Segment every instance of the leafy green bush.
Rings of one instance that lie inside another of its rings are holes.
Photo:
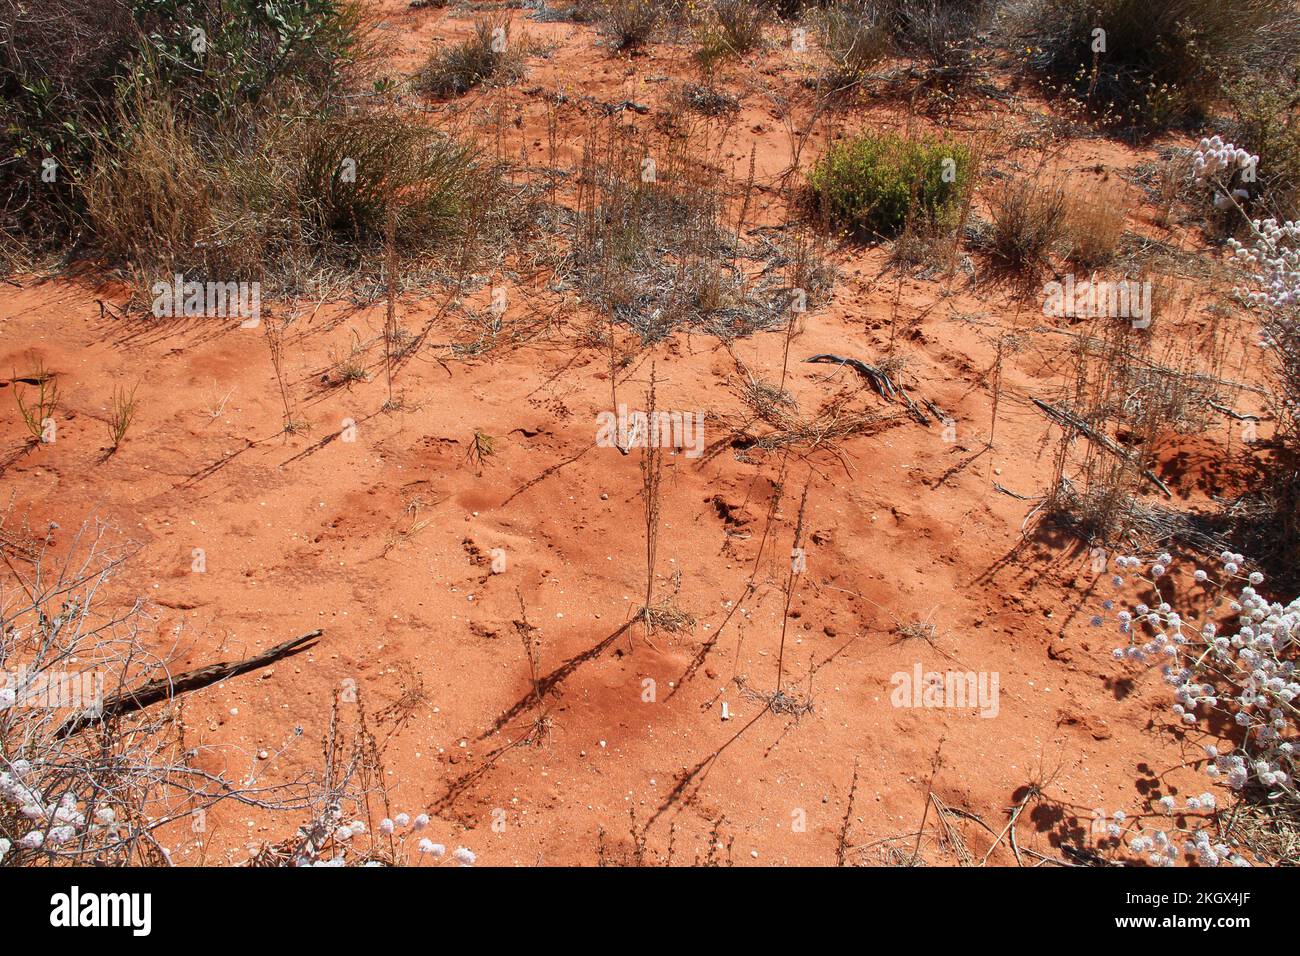
[[[26,0],[0,0],[0,216],[0,227],[32,237],[46,237],[52,230],[52,223],[66,224],[78,203],[73,173],[88,154],[94,131],[111,108],[115,85],[125,76],[138,41],[129,0],[105,0],[101,3],[86,3],[82,0],[48,0],[36,14]]]
[[[1255,169],[1256,181],[1251,183],[1241,181],[1240,173],[1232,186],[1246,186],[1256,210],[1262,209],[1270,216],[1279,220],[1300,221],[1300,116],[1296,113],[1300,100],[1300,88],[1293,77],[1288,85],[1273,81],[1247,81],[1229,92],[1236,118],[1228,125],[1226,138],[1260,157]],[[1226,230],[1233,233],[1244,231],[1235,209],[1224,211],[1223,218],[1236,217],[1236,229]]]
[[[910,222],[951,225],[969,183],[972,158],[967,146],[948,141],[907,138],[893,134],[863,136],[833,144],[810,171],[809,182],[814,200],[829,222],[859,235],[894,235]]]
[[[130,124],[143,118],[119,106],[125,101],[163,101],[199,143],[227,123],[253,123],[260,114],[308,95],[316,106],[357,76],[375,51],[368,25],[356,0],[59,0],[46,0],[37,6],[22,0],[0,1],[0,227],[39,240],[71,235],[86,214],[86,184],[95,178],[90,165],[98,161],[102,173],[117,148],[142,150],[141,131]],[[166,135],[156,127],[149,134]]]
[[[1255,72],[1276,71],[1293,61],[1300,50],[1300,12],[1292,0],[1159,0],[1036,0],[1031,9],[1029,31],[1034,40],[1032,64],[1084,101],[1088,109],[1101,118],[1150,128],[1201,116],[1236,78]]]
[[[368,27],[360,5],[353,0],[133,0],[135,17],[145,35],[143,52],[158,65],[156,71],[166,87],[177,92],[196,112],[213,117],[252,104],[286,84],[326,94],[340,89],[352,72],[372,51]]]

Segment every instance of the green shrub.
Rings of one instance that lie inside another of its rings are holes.
[[[130,164],[127,153],[147,154],[147,137],[169,135],[156,112],[146,116],[118,105],[132,100],[162,102],[198,143],[231,122],[247,124],[268,109],[306,93],[319,102],[356,79],[375,51],[367,21],[354,0],[45,0],[37,7],[23,0],[0,0],[0,186],[1,227],[34,239],[69,238],[86,215],[86,184],[93,181],[99,189],[113,159]],[[111,203],[125,202],[123,191],[143,186],[138,181],[125,184]],[[50,161],[58,164],[53,183],[41,178]]]
[[[326,93],[339,90],[374,51],[366,18],[356,0],[133,0],[135,16],[144,34],[144,46],[165,86],[177,92],[196,113],[214,117],[255,104],[268,95],[282,95],[284,85]]]
[[[905,138],[894,134],[868,135],[836,143],[819,159],[808,177],[814,200],[829,222],[859,235],[895,235],[909,222],[951,225],[969,183],[972,158],[968,147],[953,142]]]
[[[51,0],[40,5],[39,15],[32,14],[27,0],[0,0],[0,213],[4,214],[0,227],[33,238],[48,238],[67,226],[80,202],[75,187],[75,173],[90,151],[94,132],[111,109],[116,84],[126,75],[137,41],[129,0],[104,0],[100,3],[87,3],[82,0]]]
[[[1293,61],[1300,50],[1300,14],[1293,0],[1159,0],[1036,0],[1031,9],[1029,31],[1034,40],[1032,64],[1087,101],[1088,108],[1100,118],[1152,128],[1201,116],[1236,78],[1255,72],[1276,71]],[[1104,50],[1094,50],[1097,29],[1104,30]]]
[[[1300,116],[1296,113],[1300,100],[1300,89],[1293,78],[1291,84],[1250,80],[1229,92],[1236,115],[1224,137],[1260,157],[1256,169],[1257,181],[1251,184],[1237,180],[1233,185],[1246,186],[1254,202],[1270,216],[1281,221],[1300,220]],[[1240,225],[1240,217],[1233,208],[1234,222]]]

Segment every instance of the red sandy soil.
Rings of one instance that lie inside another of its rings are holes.
[[[1029,400],[1064,386],[1067,319],[1044,319],[1035,302],[965,276],[917,280],[887,268],[885,250],[846,245],[833,256],[840,273],[830,304],[809,311],[792,343],[787,385],[807,413],[841,390],[855,392],[854,407],[896,414],[849,369],[801,362],[821,351],[873,360],[897,333],[908,385],[956,418],[956,442],[905,418],[808,459],[794,453],[755,589],[689,680],[682,677],[749,581],[780,462],[779,453],[665,455],[656,597],[668,596],[697,619],[693,629],[645,636],[639,625],[584,660],[644,603],[645,543],[639,454],[592,446],[597,413],[609,409],[608,355],[577,341],[578,312],[539,280],[512,290],[509,315],[556,315],[551,335],[463,362],[411,361],[397,379],[407,407],[386,413],[381,344],[369,354],[370,381],[325,388],[319,377],[354,341],[381,335],[385,306],[305,305],[284,346],[290,389],[310,433],[281,435],[281,401],[262,332],[222,320],[135,322],[102,311],[96,301],[122,302],[126,290],[69,279],[26,279],[0,296],[0,368],[22,372],[38,356],[59,378],[62,408],[57,442],[27,449],[13,402],[1,388],[4,493],[37,529],[54,520],[65,537],[94,515],[140,547],[116,584],[122,598],[148,597],[156,646],[177,645],[176,669],[247,655],[317,627],[325,636],[311,651],[189,696],[183,715],[189,740],[218,748],[205,765],[274,782],[315,769],[336,691],[357,686],[383,750],[392,811],[431,812],[430,838],[475,850],[481,864],[594,864],[602,837],[611,855],[631,853],[634,825],[656,859],[703,860],[714,832],[736,864],[833,864],[844,831],[851,862],[883,862],[890,846],[910,854],[929,791],[999,832],[1031,783],[1047,787],[1016,827],[1019,847],[1059,858],[1061,841],[1087,844],[1093,808],[1144,812],[1158,795],[1200,793],[1209,783],[1186,763],[1205,741],[1174,727],[1159,676],[1128,671],[1109,658],[1116,635],[1087,626],[1108,591],[1084,543],[1047,531],[1021,537],[1033,503],[995,490],[1038,496],[1049,483],[1059,434]],[[591,27],[533,22],[515,10],[515,27],[553,46],[516,85],[454,104],[462,112],[504,103],[512,156],[524,145],[543,163],[548,90],[651,106],[650,122],[687,66],[690,46],[662,43],[635,57],[612,56]],[[707,440],[722,416],[741,417],[737,363],[714,337],[681,335],[641,354],[619,396],[640,409],[653,360],[660,408],[705,411]],[[791,138],[763,88],[792,87],[813,61],[777,49],[732,69],[728,84],[744,104],[715,160],[744,182],[752,146],[760,185],[789,166]],[[174,862],[242,862],[259,843],[284,839],[300,821],[226,805],[209,813],[207,833],[168,832]],[[890,677],[915,666],[999,673],[999,713],[892,707]],[[1216,468],[1240,443],[1229,427],[1170,440],[1157,468],[1185,507],[1234,480]],[[788,553],[805,481],[807,573],[798,579],[785,640],[785,679],[814,703],[800,718],[766,712],[732,678],[766,693],[775,686]],[[469,14],[379,6],[398,47],[394,73],[411,73],[435,40],[468,34]],[[1119,178],[1156,154],[1090,138],[1069,141],[1054,164],[1082,188]],[[517,746],[533,726],[529,670],[518,628],[521,597],[538,642],[542,675],[576,661],[544,698],[549,731]],[[734,353],[757,377],[780,381],[785,335],[775,331],[735,341]],[[118,453],[104,455],[111,389],[139,382],[140,413]],[[1195,335],[1215,297],[1193,283],[1156,337]],[[1028,99],[1016,116],[998,120],[992,100],[949,124],[968,135],[1048,112]],[[1006,358],[992,449],[988,445],[996,337],[1014,329],[1026,347]],[[573,164],[587,120],[574,102],[561,111],[561,165]],[[900,106],[882,101],[839,117],[843,130],[900,122]],[[1163,231],[1133,186],[1129,228],[1194,248],[1196,239]],[[402,297],[397,320],[414,329],[439,310],[441,295]],[[930,812],[921,856],[930,865],[959,862]],[[978,860],[994,839],[974,821],[952,818]],[[479,466],[467,455],[476,430],[496,437],[496,453]],[[759,222],[785,218],[774,189],[760,191]],[[898,624],[932,621],[934,640],[899,640]],[[399,541],[417,495],[428,527]],[[192,548],[206,550],[207,573],[191,573]],[[354,443],[337,438],[346,418],[357,421]],[[988,862],[1016,862],[1005,840]],[[488,566],[497,547],[508,557],[503,574]],[[803,162],[826,140],[818,129]]]

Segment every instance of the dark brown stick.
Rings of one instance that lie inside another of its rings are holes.
[[[240,661],[215,663],[177,675],[150,681],[133,690],[124,691],[106,698],[98,715],[81,714],[67,719],[55,734],[55,739],[62,739],[74,735],[94,723],[140,710],[159,702],[271,664],[284,657],[305,649],[305,645],[320,637],[323,632],[318,629],[280,644],[263,653]]]
[[[1098,432],[1085,422],[1069,411],[1054,406],[1037,398],[1032,398],[1033,403],[1050,418],[1059,424],[1073,428],[1122,460],[1128,462],[1132,461],[1131,455],[1117,442],[1109,436]],[[1149,469],[1141,468],[1141,475],[1154,484],[1169,498],[1174,497],[1167,485]]]

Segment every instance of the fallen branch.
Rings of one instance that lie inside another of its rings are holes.
[[[1031,799],[1039,795],[1037,788],[1031,787],[1019,804],[1012,810],[1008,823],[990,846],[978,865],[984,866],[993,852],[1007,834],[1011,833],[1011,845],[1017,861],[1017,866],[1023,866],[1023,862],[1020,857],[1019,850],[1015,843],[1014,828],[1019,817]]]
[[[1033,403],[1051,419],[1063,426],[1073,428],[1125,462],[1132,463],[1132,455],[1111,437],[1098,432],[1071,412],[1056,407],[1037,398],[1032,398]],[[1149,469],[1142,468],[1141,474],[1149,481],[1156,485],[1167,497],[1172,498],[1172,493],[1165,483]]]
[[[1227,416],[1239,421],[1244,421],[1259,422],[1261,419],[1256,415],[1241,413],[1213,401],[1206,402],[1209,407]]]
[[[930,425],[930,420],[904,388],[894,384],[887,373],[879,368],[857,359],[829,354],[818,354],[803,360],[808,363],[835,363],[849,366],[865,377],[879,395],[888,401],[901,400],[907,407],[910,414],[922,425]],[[922,399],[940,421],[945,418],[932,402]]]
[[[106,698],[97,714],[79,714],[64,722],[55,734],[55,739],[67,738],[96,723],[140,710],[159,702],[271,664],[289,655],[305,649],[307,644],[320,637],[323,632],[318,629],[280,644],[263,653],[240,661],[215,663],[180,674],[150,681],[133,690],[124,691]]]
[[[998,482],[994,482],[993,486],[995,490],[1014,498],[1021,500],[1034,500],[1033,496],[1024,495],[1013,491],[1005,487]]]

